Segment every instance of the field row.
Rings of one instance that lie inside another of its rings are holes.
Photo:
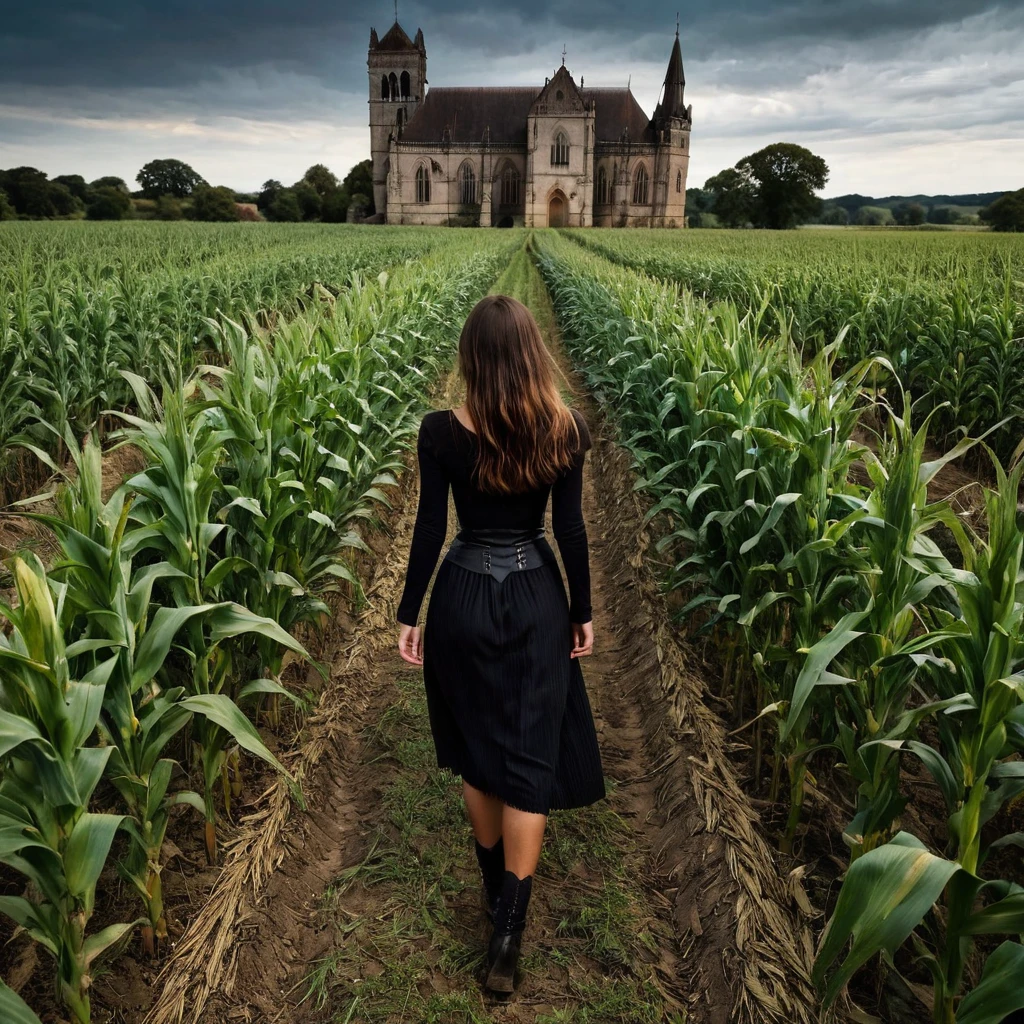
[[[370,274],[429,253],[443,236],[437,230],[395,235],[380,229],[311,228],[306,226],[232,225],[214,227],[186,225],[116,225],[18,223],[0,231],[0,376],[5,381],[0,397],[0,481],[0,505],[17,497],[36,479],[23,480],[12,463],[11,440],[23,434],[58,458],[65,456],[60,441],[67,429],[80,436],[97,424],[105,411],[127,409],[135,399],[121,371],[130,370],[153,382],[184,379],[203,350],[220,342],[213,320],[257,316],[266,324],[274,313],[288,313],[337,292],[354,273]]]
[[[59,552],[49,569],[30,552],[9,560],[18,599],[0,631],[0,858],[20,876],[25,896],[0,896],[0,909],[54,958],[59,998],[75,1021],[89,1022],[92,967],[96,958],[141,924],[144,944],[154,955],[168,936],[161,881],[167,829],[183,805],[199,813],[208,861],[217,861],[217,827],[243,789],[241,750],[285,772],[263,737],[281,729],[282,702],[308,711],[306,699],[281,682],[288,657],[308,658],[300,639],[303,628],[323,621],[333,591],[360,597],[355,555],[366,548],[365,525],[377,519],[438,375],[448,367],[464,316],[508,261],[520,239],[504,233],[481,242],[464,235],[433,255],[378,276],[353,275],[340,294],[255,332],[226,317],[210,324],[217,359],[158,392],[138,373],[120,371],[132,394],[132,413],[120,414],[121,441],[141,451],[146,466],[104,499],[100,447],[90,434],[82,450],[70,429],[65,438],[72,473],[34,449],[64,479],[53,511],[37,517],[52,533]],[[130,839],[118,868],[137,898],[133,918],[93,928],[97,888],[119,831]],[[0,985],[2,1019],[33,1020],[16,995]]]
[[[711,301],[726,300],[757,317],[762,338],[788,334],[807,358],[842,336],[838,357],[844,367],[878,354],[887,361],[873,370],[872,385],[890,393],[902,386],[911,392],[920,416],[934,411],[929,433],[942,448],[992,429],[989,442],[1006,458],[1020,438],[1024,412],[1024,241],[1014,235],[931,234],[893,235],[823,232],[702,232],[681,242],[667,231],[605,232],[570,232],[573,239],[610,259],[663,280],[675,282]]]
[[[786,331],[730,301],[710,304],[692,293],[609,262],[563,237],[544,237],[538,255],[571,355],[618,427],[620,441],[632,453],[667,565],[666,586],[683,594],[680,618],[691,632],[711,634],[724,677],[716,695],[730,701],[734,729],[749,739],[755,783],[765,775],[769,800],[789,804],[780,847],[789,855],[800,836],[808,787],[836,778],[840,805],[851,809],[841,837],[851,859],[814,970],[826,1006],[832,1003],[858,969],[878,954],[892,955],[911,981],[933,988],[932,1019],[938,1024],[996,1023],[1024,1002],[1018,979],[1024,962],[1024,889],[1019,857],[996,856],[1021,844],[1010,808],[1024,788],[1024,536],[1017,513],[1024,463],[1019,447],[1008,471],[993,457],[994,488],[986,490],[981,524],[975,530],[943,501],[929,500],[928,486],[946,464],[972,447],[966,440],[936,460],[924,455],[930,417],[910,408],[909,396],[890,392],[887,402],[869,387],[878,357],[841,361],[842,343],[823,346],[807,363]],[[940,795],[946,819],[933,834],[914,835],[900,825],[922,785],[918,765]],[[873,448],[854,440],[859,431],[870,432],[868,412],[879,427]],[[980,977],[971,955],[978,941],[989,956]],[[987,936],[1006,938],[994,948]]]

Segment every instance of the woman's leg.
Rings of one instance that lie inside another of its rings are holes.
[[[505,868],[521,879],[533,875],[539,860],[546,823],[546,815],[522,811],[503,804],[501,831],[505,853]]]
[[[482,792],[464,781],[463,783],[464,799],[476,840],[483,848],[491,849],[502,836],[504,804],[498,799]]]

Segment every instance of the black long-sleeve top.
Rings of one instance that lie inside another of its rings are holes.
[[[447,534],[449,486],[452,491],[460,527],[471,529],[502,528],[538,529],[541,525],[550,494],[551,500],[551,530],[558,546],[568,581],[570,622],[583,624],[592,620],[588,541],[582,510],[582,485],[585,454],[593,445],[585,419],[577,410],[571,410],[578,425],[581,441],[572,465],[551,485],[514,495],[496,495],[483,492],[470,480],[478,441],[475,433],[464,426],[450,409],[427,412],[421,421],[417,444],[420,485],[419,502],[411,546],[405,586],[396,614],[399,623],[414,625]]]

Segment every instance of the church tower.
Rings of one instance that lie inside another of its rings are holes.
[[[426,83],[426,53],[422,30],[418,30],[415,39],[411,40],[397,21],[380,40],[375,29],[371,29],[368,54],[369,100],[374,202],[377,214],[386,215],[389,142],[392,134],[398,135],[424,98]]]
[[[685,81],[677,21],[676,35],[664,81],[662,95],[651,120],[657,141],[657,154],[655,160],[653,226],[670,227],[685,227],[686,182],[689,158],[690,133],[692,125],[692,108],[684,103]]]

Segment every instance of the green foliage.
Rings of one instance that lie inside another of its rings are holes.
[[[802,232],[798,239],[781,235],[718,232],[683,246],[673,232],[636,230],[628,233],[578,232],[571,237],[612,260],[681,284],[710,299],[727,299],[754,313],[767,305],[769,314],[758,319],[759,329],[769,338],[781,325],[808,356],[831,342],[846,328],[839,359],[845,367],[877,354],[885,357],[892,371],[879,368],[874,384],[885,388],[895,380],[916,399],[919,416],[931,413],[929,432],[932,442],[948,448],[966,434],[976,436],[1001,423],[989,441],[1003,459],[1010,455],[1018,441],[1024,404],[1024,348],[1018,341],[1024,334],[1024,247],[1015,236],[913,232],[899,237],[852,232]]]
[[[737,170],[755,184],[757,197],[756,211],[758,224],[775,229],[790,228],[809,220],[820,210],[820,201],[814,193],[823,189],[828,180],[829,170],[825,161],[805,148],[792,143],[775,143],[737,162]]]
[[[824,160],[803,147],[789,143],[776,143],[746,157],[707,181],[703,188],[714,196],[710,210],[727,226],[742,226],[750,222],[757,226],[778,229],[790,228],[810,220],[819,212],[821,204],[815,193],[823,188],[828,180],[829,170]]]
[[[731,227],[741,227],[752,221],[755,214],[756,198],[756,188],[749,178],[734,168],[728,168],[705,182],[703,191],[711,196],[708,212],[713,213],[721,224]]]
[[[181,201],[174,196],[170,195],[165,195],[160,197],[156,202],[155,214],[157,219],[170,221],[181,220],[184,215],[183,207]]]
[[[319,218],[322,207],[322,200],[320,195],[312,185],[304,181],[296,184],[291,191],[301,212],[301,220],[313,220]]]
[[[738,731],[751,731],[755,779],[765,755],[773,767],[772,799],[788,791],[789,815],[781,846],[790,852],[798,835],[810,759],[827,757],[857,806],[844,835],[853,858],[818,956],[814,977],[830,1004],[856,970],[880,953],[891,967],[897,950],[906,942],[934,981],[934,1024],[998,1021],[1024,1004],[1017,975],[1024,951],[1012,938],[994,950],[976,987],[964,995],[975,936],[1024,933],[1024,888],[984,873],[990,850],[1023,841],[992,829],[1001,809],[1024,792],[1024,534],[1018,504],[1024,477],[1024,444],[1009,457],[1009,471],[991,456],[996,486],[985,491],[985,521],[975,532],[943,501],[929,501],[928,486],[942,468],[980,442],[964,437],[943,456],[926,457],[926,440],[941,404],[913,426],[909,396],[898,413],[879,397],[873,381],[893,369],[878,355],[839,368],[848,328],[806,361],[789,334],[795,315],[765,296],[743,315],[730,301],[710,304],[681,289],[598,260],[564,238],[549,236],[541,243],[540,267],[553,293],[565,340],[592,390],[614,414],[620,440],[632,455],[655,528],[666,583],[691,597],[678,614],[725,653],[721,695],[731,700]],[[899,764],[909,757],[921,761],[947,806],[947,857],[931,851],[908,833],[892,834],[908,799]],[[860,419],[867,410],[882,427],[874,450],[854,440]],[[955,540],[963,567],[952,564],[931,536],[941,527]],[[869,471],[867,486],[852,471],[858,461]],[[774,723],[772,748],[764,752],[766,723]]]
[[[358,163],[352,167],[342,182],[342,189],[349,195],[354,197],[357,193],[364,196],[369,200],[368,216],[375,213],[372,168],[372,162],[369,158]]]
[[[226,187],[212,187],[204,185],[199,185],[192,194],[191,214],[193,219],[201,221],[228,222],[239,220],[239,213],[232,190]]]
[[[114,176],[105,176],[97,179],[90,183],[89,188],[94,190],[106,187],[116,188],[125,193],[130,195],[130,190],[127,184],[122,178]]]
[[[898,204],[892,208],[892,215],[896,223],[902,226],[918,226],[924,224],[927,219],[927,209],[919,203],[912,202]]]
[[[91,220],[121,220],[126,218],[131,214],[132,205],[130,197],[119,189],[111,187],[101,187],[90,192],[90,200],[87,209],[87,217]]]
[[[882,226],[896,223],[893,212],[884,207],[864,206],[858,209],[855,219],[856,224],[863,226]]]
[[[850,219],[848,212],[844,207],[838,206],[826,206],[823,209],[819,218],[819,223],[836,226],[844,226],[848,224]]]
[[[982,211],[979,215],[982,221],[991,225],[994,230],[1008,232],[1024,232],[1024,188],[1015,192],[1007,193]]]
[[[0,189],[6,193],[9,202],[18,215],[34,219],[47,219],[68,217],[81,212],[83,205],[72,193],[66,185],[56,181],[49,181],[45,173],[31,167],[19,167],[0,172]]]
[[[284,189],[275,193],[274,197],[267,208],[265,214],[268,220],[282,222],[297,222],[303,220],[303,211],[294,189]]]
[[[307,169],[301,180],[312,187],[322,199],[338,189],[339,183],[337,177],[323,164],[316,164]]]
[[[136,178],[146,198],[156,199],[163,195],[170,194],[180,199],[190,196],[198,187],[208,184],[190,165],[176,159],[159,159],[148,162],[141,168]]]
[[[0,189],[0,221],[7,220],[11,220],[15,218],[16,212],[4,190]]]

